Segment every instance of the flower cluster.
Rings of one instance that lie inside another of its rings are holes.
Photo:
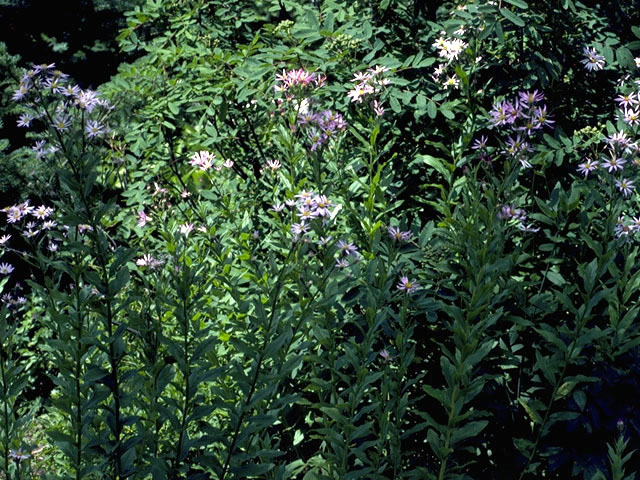
[[[627,236],[631,234],[640,234],[640,216],[636,217],[632,217],[630,221],[623,215],[617,219],[615,227],[614,232],[617,237]]]
[[[213,167],[216,171],[220,171],[224,167],[229,169],[233,167],[234,163],[233,161],[228,159],[220,165],[214,165],[215,156],[213,153],[203,150],[193,154],[189,163],[193,166],[198,168],[203,171],[206,171]]]
[[[455,71],[456,64],[459,60],[461,53],[465,51],[468,45],[463,39],[455,37],[451,38],[445,38],[446,32],[442,31],[440,37],[433,43],[433,47],[437,49],[441,62],[435,69],[432,77],[435,82],[441,84],[445,90],[459,89],[460,81]],[[462,27],[453,34],[459,36],[465,35],[465,29]]]
[[[463,51],[467,48],[468,44],[459,38],[447,39],[441,36],[434,42],[433,47],[437,49],[439,56],[445,58],[449,62],[456,60]]]
[[[384,78],[383,74],[390,69],[382,66],[376,66],[361,72],[356,72],[351,82],[354,84],[354,88],[349,91],[347,95],[352,103],[355,102],[361,103],[369,97],[380,93],[384,87],[390,83],[389,78]],[[376,115],[380,116],[385,110],[380,110],[381,106],[375,99],[371,102],[375,101]]]
[[[276,76],[276,84],[273,89],[277,92],[281,92],[285,93],[286,98],[290,100],[296,97],[291,93],[297,89],[303,89],[313,84],[317,89],[323,86],[326,80],[326,75],[311,73],[301,68],[300,69],[287,71],[283,69],[281,74]]]
[[[510,133],[505,142],[501,152],[511,158],[517,159],[524,168],[532,168],[527,158],[529,153],[535,151],[527,140],[545,127],[551,127],[555,122],[548,113],[546,105],[538,105],[544,98],[543,94],[536,90],[532,92],[519,92],[517,97],[512,101],[503,100],[495,102],[491,110],[489,122],[491,128],[497,127],[507,129]],[[474,142],[472,148],[477,151],[481,158],[485,159],[489,158],[487,154],[487,137],[482,137]]]
[[[57,226],[57,222],[53,219],[54,211],[51,207],[44,205],[37,207],[32,206],[28,200],[24,202],[6,207],[1,210],[6,214],[6,223],[18,228],[22,228],[22,236],[28,240],[35,238],[40,234],[51,230]],[[0,238],[0,253],[12,249],[9,247],[12,234],[3,234]],[[0,264],[0,274],[6,275],[10,274],[15,270],[14,266],[9,263],[4,262]],[[48,247],[49,251],[55,252],[58,246],[55,242],[51,241]]]
[[[299,115],[298,120],[298,125],[306,128],[308,137],[311,143],[310,151],[314,151],[319,147],[326,144],[330,139],[335,138],[338,132],[345,130],[347,126],[346,122],[341,114],[327,109],[317,113],[307,112]]]
[[[100,98],[94,90],[82,90],[76,85],[69,83],[68,75],[54,69],[54,64],[35,65],[23,75],[18,88],[14,92],[12,99],[21,105],[22,111],[17,121],[17,127],[29,128],[33,126],[35,121],[40,121],[60,132],[68,131],[74,122],[82,122],[81,127],[89,140],[103,136],[110,131],[104,123],[106,115],[113,107],[106,101]],[[46,142],[40,141],[32,148],[37,158],[43,158],[59,149],[56,145],[46,146]],[[42,98],[47,98],[51,102],[43,103]]]
[[[498,218],[505,220],[514,220],[517,228],[525,232],[535,232],[539,231],[539,228],[535,228],[532,224],[526,224],[527,214],[523,209],[515,208],[513,206],[506,204],[508,205],[504,205],[498,213]]]

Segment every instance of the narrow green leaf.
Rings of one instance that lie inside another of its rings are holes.
[[[524,21],[521,17],[516,14],[505,8],[501,8],[503,9],[500,9],[500,13],[507,19],[517,26],[522,27],[526,26]]]

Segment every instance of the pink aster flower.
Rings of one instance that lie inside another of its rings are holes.
[[[139,214],[139,217],[137,225],[138,227],[143,228],[151,219],[151,217],[147,215],[144,211],[145,210],[140,210],[138,216]]]
[[[372,107],[374,112],[377,116],[383,116],[385,111],[386,110],[382,107],[382,103],[375,99],[372,103]]]
[[[186,223],[180,226],[180,233],[185,236],[187,236],[192,232],[193,228],[194,227],[192,223]]]

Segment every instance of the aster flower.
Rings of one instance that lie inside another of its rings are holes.
[[[510,120],[509,112],[514,107],[509,103],[505,101],[500,101],[493,105],[492,109],[490,113],[491,118],[490,121],[493,126],[498,126],[507,124]]]
[[[453,75],[449,76],[445,82],[443,84],[444,88],[447,89],[451,88],[456,89],[459,87],[459,80],[454,73]]]
[[[379,354],[384,360],[388,362],[393,360],[393,358],[391,354],[385,349],[384,349],[380,351]]]
[[[544,99],[544,94],[535,90],[532,92],[518,92],[518,96],[521,102],[530,106]]]
[[[548,114],[546,105],[544,105],[535,109],[533,115],[533,123],[537,128],[541,128],[545,126],[551,126],[555,121],[551,119],[551,115]]]
[[[194,153],[191,158],[190,165],[197,167],[201,170],[205,171],[209,169],[213,166],[213,161],[215,157],[212,153],[203,150],[198,152]]]
[[[484,149],[488,140],[488,137],[483,135],[480,139],[475,139],[471,147],[473,150]]]
[[[67,85],[62,88],[61,93],[65,96],[71,97],[75,97],[80,94],[80,88],[76,85]]]
[[[300,219],[302,222],[310,220],[317,216],[314,210],[305,205],[302,205],[298,207],[298,215]]]
[[[49,89],[54,93],[63,93],[64,87],[60,78],[56,77],[49,77],[51,78],[47,78],[44,82],[44,86]]]
[[[412,293],[418,290],[420,286],[417,282],[413,280],[409,280],[407,276],[401,276],[400,280],[397,286],[398,290],[404,291],[408,294]]]
[[[408,241],[411,237],[411,232],[409,231],[401,231],[399,228],[393,226],[389,227],[388,232],[391,238],[395,241]]]
[[[14,267],[11,264],[7,263],[0,263],[0,274],[4,274],[7,275],[13,272],[14,271]]]
[[[617,102],[620,107],[626,108],[634,105],[638,105],[639,101],[636,93],[633,92],[628,94],[622,94],[615,98],[614,101]]]
[[[328,237],[319,237],[317,244],[321,246],[325,246],[329,243],[332,238],[331,236],[326,236]]]
[[[519,229],[524,232],[536,232],[540,230],[540,228],[536,228],[533,224],[529,224],[521,223],[517,225]]]
[[[25,97],[29,90],[29,86],[25,83],[21,83],[18,89],[14,91],[14,92],[12,96],[12,100],[16,101],[20,101],[21,100]]]
[[[376,116],[383,116],[385,111],[385,110],[382,106],[382,105],[378,100],[374,100],[372,103],[372,108]]]
[[[296,236],[302,235],[303,234],[307,232],[309,228],[307,224],[303,223],[293,223],[290,228],[292,233]]]
[[[136,260],[136,265],[141,266],[152,266],[155,261],[155,260],[151,255],[147,254],[140,258]]]
[[[76,97],[75,102],[80,108],[85,110],[90,113],[92,112],[96,105],[98,105],[98,100],[96,92],[89,90],[84,90],[79,92]]]
[[[137,225],[138,227],[143,228],[151,219],[151,217],[147,215],[144,211],[145,210],[140,210],[138,215],[139,217]]]
[[[20,127],[29,127],[34,119],[35,117],[29,113],[23,113],[25,114],[21,114],[17,122],[17,126]]]
[[[605,65],[605,58],[597,53],[597,52],[594,48],[584,47],[583,51],[584,59],[579,62],[584,64],[586,69],[590,71],[595,71],[602,70]]]
[[[630,125],[630,126],[634,126],[635,125],[640,124],[640,109],[636,108],[634,109],[625,109],[624,112],[624,121]]]
[[[40,219],[44,219],[48,217],[53,213],[53,209],[44,205],[41,205],[33,210],[31,213],[34,217]]]
[[[616,226],[614,230],[616,237],[626,236],[633,232],[634,228],[632,225],[625,223],[625,219],[623,215],[617,219]]]
[[[106,131],[104,127],[96,120],[89,120],[86,125],[85,131],[90,139],[96,137],[103,135]]]
[[[323,217],[328,216],[330,212],[328,208],[332,206],[332,202],[324,195],[320,195],[313,198],[313,202],[316,216]]]
[[[349,266],[349,262],[346,259],[342,258],[341,259],[337,259],[336,264],[335,266],[340,269],[343,269],[348,267]]]
[[[30,454],[22,450],[18,449],[19,450],[12,449],[9,454],[9,456],[18,462],[30,458]]]
[[[68,130],[69,126],[71,125],[71,121],[69,117],[63,116],[60,115],[55,118],[53,125],[54,128],[59,131],[64,131]]]
[[[615,180],[615,183],[617,187],[620,191],[626,197],[630,196],[635,188],[634,184],[633,186],[633,181],[632,181],[628,179],[624,178],[620,180]]]
[[[315,193],[312,191],[301,190],[298,194],[297,193],[294,197],[300,200],[311,199],[314,197]]]
[[[353,256],[357,255],[357,247],[355,247],[353,243],[349,243],[344,241],[345,240],[340,240],[337,242],[337,246],[341,253],[345,255],[353,255]]]
[[[607,142],[612,146],[616,146],[620,148],[626,148],[630,146],[630,140],[624,131],[620,131],[607,138]]]
[[[578,165],[578,171],[583,174],[587,178],[588,174],[596,170],[597,170],[599,163],[590,159],[587,159],[587,161]]]
[[[276,212],[279,212],[283,210],[285,205],[281,203],[277,203],[273,205],[269,210]]]
[[[188,236],[191,232],[193,229],[193,224],[191,223],[186,223],[180,226],[180,233],[185,236]]]
[[[362,103],[364,97],[370,94],[374,93],[374,88],[370,85],[363,83],[356,85],[356,87],[348,92],[347,96],[350,98],[352,103],[355,102]]]
[[[6,244],[11,237],[11,234],[7,234],[0,237],[0,245],[2,245]]]
[[[55,68],[55,63],[49,64],[43,64],[45,63],[37,65],[33,65],[33,69],[36,74],[41,73],[47,73]]]
[[[623,165],[627,162],[621,158],[617,158],[613,153],[610,157],[602,161],[600,164],[602,168],[607,169],[610,174],[612,171],[623,170]]]
[[[91,225],[85,224],[81,224],[77,225],[78,232],[82,234],[85,232],[89,231],[93,231],[93,227]]]
[[[266,166],[273,171],[277,170],[282,167],[281,166],[280,162],[277,160],[268,160]]]

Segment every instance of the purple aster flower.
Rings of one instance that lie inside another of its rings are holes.
[[[605,58],[601,55],[598,54],[594,48],[585,47],[583,51],[584,59],[579,62],[584,64],[586,69],[590,71],[597,71],[603,69],[605,64]]]
[[[20,127],[29,127],[34,118],[35,117],[31,114],[29,113],[25,113],[20,115],[19,119],[17,122],[17,126]]]
[[[420,286],[417,282],[413,280],[409,280],[407,276],[401,276],[400,280],[397,286],[398,290],[404,291],[408,294],[412,293],[418,290]]]
[[[473,150],[484,149],[488,140],[488,137],[483,135],[480,139],[475,139],[474,142],[471,147]]]
[[[544,94],[535,90],[532,92],[518,92],[518,96],[521,102],[530,106],[544,99]]]
[[[339,240],[337,243],[337,246],[341,253],[345,255],[353,255],[353,256],[357,255],[357,249],[354,245],[353,243],[348,243],[343,240]]]
[[[615,180],[616,185],[620,191],[626,197],[630,196],[635,188],[633,181],[629,180],[629,179],[624,178],[620,180]]]
[[[7,263],[0,263],[0,274],[4,274],[7,275],[13,272],[14,271],[14,267],[11,264]]]
[[[411,232],[409,231],[402,231],[398,228],[397,227],[391,226],[388,230],[390,237],[395,241],[408,241],[411,237]]]
[[[348,267],[349,266],[349,262],[345,259],[338,259],[335,266],[340,269],[343,269]]]
[[[551,119],[551,115],[548,114],[546,105],[544,105],[535,109],[533,115],[533,120],[534,124],[537,128],[541,128],[545,126],[551,126],[555,121]]]
[[[105,128],[96,120],[88,120],[85,130],[89,138],[92,138],[100,136],[106,132]]]
[[[611,173],[612,171],[623,170],[623,165],[627,162],[621,158],[617,158],[615,155],[611,154],[611,156],[600,163],[602,168],[606,169]]]
[[[379,354],[384,360],[388,362],[393,360],[393,358],[391,354],[385,349],[384,349],[380,351]]]
[[[587,161],[578,165],[578,171],[583,174],[587,178],[588,174],[596,170],[597,170],[599,163],[590,159],[587,159]]]

